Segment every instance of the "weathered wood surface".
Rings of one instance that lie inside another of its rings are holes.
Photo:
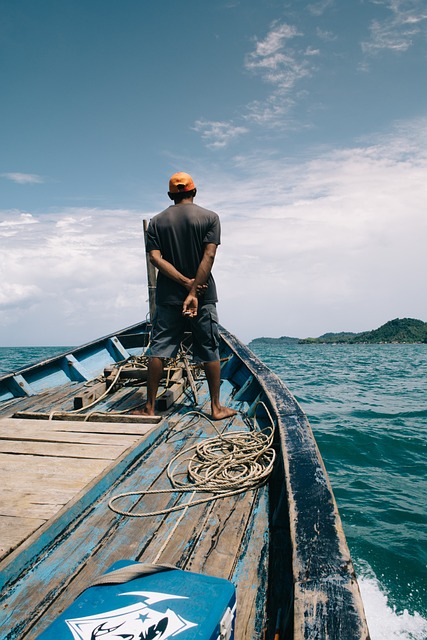
[[[48,415],[52,413],[70,412],[74,411],[74,401],[75,397],[86,392],[88,388],[86,383],[70,382],[60,387],[51,389],[28,397],[14,399],[1,404],[0,407],[0,414],[6,417],[18,412],[43,413]],[[107,409],[113,411],[131,409],[144,402],[146,395],[146,390],[143,388],[124,388],[115,392],[114,396],[107,396],[105,401],[94,407],[93,411],[103,411]]]
[[[82,423],[2,418],[0,424],[0,558],[5,556],[31,535],[127,449],[152,428],[154,424],[120,424],[115,426],[110,423]]]
[[[50,421],[54,424],[58,421],[66,421],[90,423],[111,423],[115,424],[124,423],[132,423],[136,424],[147,423],[154,423],[160,421],[160,416],[150,416],[126,414],[100,412],[95,412],[88,414],[59,411],[51,413],[24,411],[18,411],[13,414],[13,418],[20,419],[18,418],[35,420]]]
[[[10,614],[6,614],[3,623],[6,628],[19,618],[19,637],[16,629],[5,637],[32,640],[70,603],[95,575],[101,574],[115,561],[125,558],[173,563],[180,567],[232,579],[235,572],[239,571],[238,597],[246,599],[246,592],[253,594],[239,614],[239,627],[247,629],[254,625],[255,613],[254,603],[259,589],[259,554],[264,544],[268,525],[265,497],[262,510],[264,520],[257,519],[256,529],[253,522],[255,493],[251,492],[189,508],[164,516],[154,516],[147,518],[130,518],[118,516],[109,510],[107,503],[111,495],[140,488],[170,488],[165,470],[168,462],[175,454],[200,438],[215,436],[216,432],[208,421],[195,417],[186,418],[182,421],[178,412],[170,418],[169,426],[159,442],[136,460],[132,467],[86,512],[81,514],[71,525],[72,533],[68,527],[45,556],[38,559],[33,570],[23,575],[6,600]],[[137,511],[155,510],[188,500],[188,496],[172,492],[125,499],[121,506],[128,509],[132,503]],[[231,428],[238,430],[247,428],[239,415]],[[207,400],[206,388],[201,394],[202,400]],[[237,635],[242,639],[249,636]]]
[[[0,415],[5,417],[10,416],[17,411],[32,411],[36,410],[50,413],[50,411],[59,409],[67,411],[73,410],[74,400],[74,395],[84,388],[84,383],[79,383],[71,382],[66,385],[64,385],[57,389],[51,389],[29,397],[15,398],[0,405]]]
[[[93,403],[104,394],[107,390],[107,382],[105,381],[103,382],[99,382],[95,384],[90,386],[79,394],[75,395],[74,400],[73,406],[75,410],[80,409],[89,405]]]

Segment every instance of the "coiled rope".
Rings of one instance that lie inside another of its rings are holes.
[[[267,413],[271,424],[262,430],[254,427],[252,431],[239,431],[221,434],[214,423],[202,413],[195,411],[187,412],[178,423],[191,414],[200,416],[209,422],[217,432],[217,436],[195,444],[174,456],[167,466],[167,475],[171,484],[171,489],[149,489],[122,493],[110,499],[108,505],[111,510],[120,515],[131,517],[143,517],[163,515],[184,509],[188,507],[239,494],[262,486],[267,480],[272,470],[275,458],[275,452],[273,448],[274,424],[270,413],[264,402],[259,402],[256,406],[262,405]],[[188,493],[193,494],[188,502],[152,512],[138,512],[120,509],[114,503],[129,496],[142,496],[150,494],[175,493]],[[192,501],[195,492],[205,492],[213,495]],[[186,472],[178,473],[179,467],[188,462]],[[185,476],[186,480],[178,480],[178,475]]]

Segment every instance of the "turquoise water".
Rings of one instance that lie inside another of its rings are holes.
[[[427,636],[427,547],[426,543],[427,425],[427,345],[299,345],[285,346],[253,345],[254,352],[283,379],[308,415],[335,493],[348,543],[358,575],[372,640],[425,640]],[[17,369],[32,361],[49,357],[66,349],[61,347],[0,348],[0,374]]]
[[[290,346],[250,345],[255,353],[284,380],[308,416],[332,484],[349,546],[358,575],[373,640],[397,638],[424,640],[427,636],[427,519],[426,515],[427,461],[427,345],[403,345],[294,345]]]
[[[63,347],[59,346],[53,347],[0,347],[0,376],[13,371],[17,371],[36,362],[47,359],[61,353],[66,351],[71,347]]]

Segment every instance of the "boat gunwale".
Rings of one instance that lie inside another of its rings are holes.
[[[21,375],[41,369],[60,361],[67,356],[82,353],[91,349],[91,347],[100,346],[99,351],[103,351],[106,347],[102,344],[110,339],[128,334],[134,330],[141,329],[139,333],[144,334],[149,326],[148,321],[143,321],[129,326],[121,330],[116,331],[78,346],[72,347],[48,358],[37,361],[28,366],[15,371],[10,371],[0,376],[0,386],[15,376]],[[0,401],[0,409],[2,403]]]

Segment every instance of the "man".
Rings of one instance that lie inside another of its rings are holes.
[[[169,182],[169,198],[175,202],[151,220],[147,233],[147,249],[150,261],[158,270],[156,293],[156,314],[154,319],[150,346],[147,388],[147,402],[143,410],[144,415],[154,415],[156,394],[163,372],[163,360],[176,355],[186,327],[187,319],[190,319],[193,341],[193,358],[203,364],[210,392],[212,419],[217,420],[235,415],[235,411],[229,407],[222,406],[220,402],[220,374],[218,320],[216,309],[217,296],[215,283],[211,272],[220,240],[220,222],[217,214],[193,203],[197,191],[191,176],[185,172],[174,173]]]

